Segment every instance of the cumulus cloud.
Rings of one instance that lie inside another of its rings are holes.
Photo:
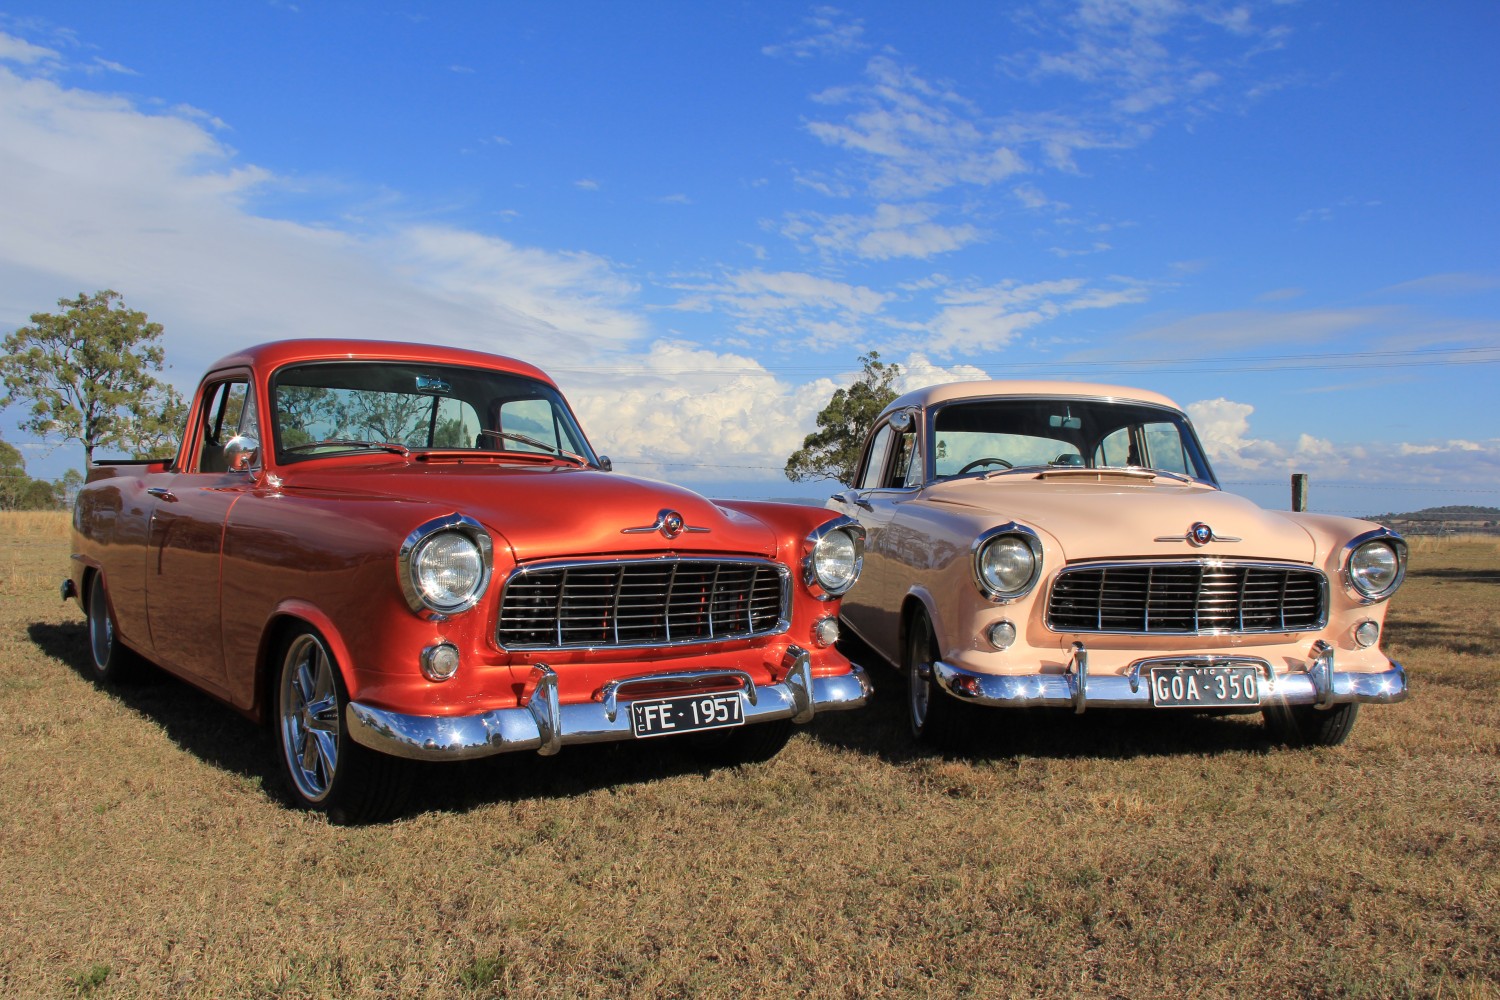
[[[283,180],[242,159],[216,136],[217,122],[189,109],[150,113],[126,99],[66,87],[43,77],[24,77],[0,65],[0,188],[6,191],[7,221],[0,229],[0,324],[16,326],[60,297],[112,286],[166,327],[168,357],[192,373],[232,348],[270,339],[301,336],[369,337],[461,344],[544,358],[560,346],[580,352],[645,336],[633,285],[602,257],[521,248],[495,238],[440,226],[399,223],[358,232],[268,218],[254,210],[261,195],[285,188]]]
[[[1343,443],[1305,433],[1288,443],[1257,438],[1251,431],[1252,405],[1220,398],[1189,403],[1186,409],[1221,481],[1242,479],[1282,481],[1292,473],[1311,473],[1315,483],[1390,485],[1393,470],[1399,470],[1402,482],[1422,484],[1436,492],[1470,486],[1492,486],[1500,472],[1500,438],[1475,441]]]

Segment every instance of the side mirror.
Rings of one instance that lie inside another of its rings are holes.
[[[610,472],[612,471],[612,462],[609,457],[600,455],[598,458],[598,467],[601,471]]]
[[[243,435],[236,435],[224,444],[223,453],[227,470],[231,472],[247,472],[257,467],[259,463],[259,443],[255,438]]]

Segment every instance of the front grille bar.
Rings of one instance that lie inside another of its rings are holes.
[[[779,634],[790,628],[790,571],[783,565],[765,560],[662,557],[664,558],[541,563],[520,567],[511,574],[502,592],[497,641],[505,649],[564,649],[619,648],[695,644]]]
[[[1328,596],[1327,578],[1318,570],[1294,564],[1224,562],[1220,560],[1162,560],[1118,563],[1087,563],[1064,568],[1052,584],[1047,609],[1047,624],[1053,631],[1129,634],[1221,634],[1311,631],[1326,625]]]

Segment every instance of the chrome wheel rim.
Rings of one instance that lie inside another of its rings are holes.
[[[920,734],[925,725],[932,695],[930,644],[928,638],[928,628],[925,618],[912,622],[913,631],[908,641],[908,659],[909,705],[913,730]]]
[[[337,772],[340,738],[340,719],[333,663],[322,643],[311,634],[302,634],[290,645],[283,662],[279,687],[280,725],[284,755],[290,775],[301,795],[312,802],[319,802],[327,796]]]
[[[114,630],[103,585],[100,576],[96,575],[90,587],[90,593],[87,620],[91,652],[96,670],[102,673],[109,664],[114,641]]]

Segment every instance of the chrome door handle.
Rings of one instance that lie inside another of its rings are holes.
[[[153,487],[146,490],[148,494],[167,502],[176,502],[178,498],[172,493],[170,489],[162,487]]]

